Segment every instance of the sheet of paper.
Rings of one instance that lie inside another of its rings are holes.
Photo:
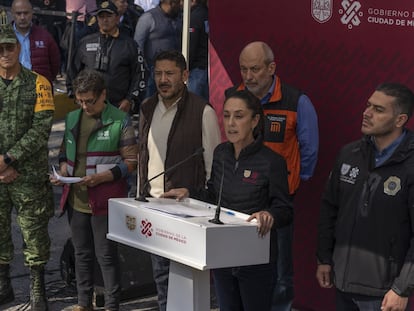
[[[187,206],[180,204],[173,204],[175,203],[167,204],[162,204],[153,202],[153,203],[143,205],[147,208],[159,211],[176,216],[181,217],[197,217],[210,216],[214,216],[214,210],[203,208]]]
[[[101,173],[101,172],[109,170],[116,166],[116,164],[97,164],[96,167],[96,171],[97,173]]]
[[[82,179],[81,177],[65,177],[58,174],[54,166],[52,166],[53,170],[53,173],[54,177],[63,183],[69,184],[76,183],[80,182]]]

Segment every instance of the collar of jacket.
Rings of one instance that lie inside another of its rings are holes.
[[[112,33],[105,33],[100,30],[101,35],[102,35],[106,37],[110,37],[115,38],[119,37],[120,33],[119,28],[118,26]]]
[[[259,134],[252,143],[243,148],[240,153],[239,158],[239,159],[255,153],[263,146],[263,139],[262,135]],[[228,141],[227,146],[233,155],[234,155],[234,147],[232,143]]]
[[[410,154],[414,152],[414,132],[405,128],[406,134],[404,138],[391,156],[385,163],[391,163],[400,162],[406,159]],[[362,146],[360,146],[359,150],[353,150],[356,152],[367,150],[367,149],[373,151],[375,150],[375,146],[371,136],[366,135],[361,139]]]
[[[96,116],[96,120],[97,120],[96,124],[93,130],[95,131],[96,130],[108,125],[112,124],[114,121],[111,116],[111,114],[108,110],[110,109],[110,105],[112,105],[107,101],[105,101],[105,107],[99,116]],[[83,109],[79,108],[73,112],[75,114],[78,121],[71,130],[72,131],[77,131],[79,130],[81,114],[83,113]]]
[[[144,102],[141,106],[142,113],[148,118],[148,113],[154,109],[150,107],[152,106],[144,103],[148,102],[146,101],[151,101],[154,103],[158,103],[159,101],[158,92],[156,92],[153,96],[146,100]],[[185,85],[182,91],[181,96],[177,103],[176,102],[177,108],[177,112],[182,110],[187,100],[188,94],[188,90],[186,86]]]

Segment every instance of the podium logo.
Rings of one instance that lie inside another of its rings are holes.
[[[344,0],[340,3],[342,8],[338,11],[341,16],[341,23],[348,26],[348,29],[352,29],[354,27],[359,26],[361,22],[360,17],[364,16],[361,10],[361,4],[359,1],[349,0]]]
[[[320,23],[324,23],[326,22],[331,18],[332,14],[333,0],[311,0],[311,12],[312,16],[316,21]]]
[[[132,216],[128,215],[126,215],[125,223],[126,223],[127,228],[131,231],[135,230],[136,228],[136,218]]]
[[[147,238],[152,236],[152,231],[153,231],[152,227],[152,223],[146,219],[141,221],[141,234],[143,234]]]

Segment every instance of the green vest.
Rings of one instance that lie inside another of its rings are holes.
[[[101,115],[100,121],[99,119],[96,127],[92,132],[88,140],[87,146],[86,169],[86,175],[90,175],[96,173],[96,165],[101,164],[118,164],[122,162],[122,158],[119,152],[119,145],[122,131],[125,125],[126,113],[107,103]],[[76,144],[79,130],[80,120],[82,109],[77,110],[69,113],[66,118],[65,141],[66,153],[68,168],[68,175],[73,175],[76,152]]]

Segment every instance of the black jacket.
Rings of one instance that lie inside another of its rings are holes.
[[[233,145],[228,142],[223,143],[216,147],[214,153],[212,170],[210,179],[207,184],[207,191],[200,193],[190,193],[194,197],[217,204],[218,195],[222,178],[224,178],[222,195],[221,206],[248,214],[252,214],[259,211],[268,211],[274,218],[275,222],[271,234],[271,260],[276,260],[277,248],[276,229],[287,225],[291,223],[293,218],[293,212],[288,191],[287,174],[286,162],[283,157],[264,146],[261,137],[252,144],[248,146],[241,151],[238,160],[235,159]]]
[[[189,52],[189,71],[196,68],[203,69],[207,69],[208,59],[208,38],[209,34],[208,17],[208,9],[205,5],[197,4],[191,8],[190,21],[190,29]]]
[[[146,73],[141,52],[133,39],[121,32],[117,37],[109,37],[97,32],[82,38],[79,44],[72,64],[68,74],[68,78],[67,82],[68,90],[72,89],[71,82],[83,68],[94,69],[101,71],[105,80],[107,94],[107,98],[111,104],[118,106],[120,100],[126,99],[136,104],[140,103],[141,95],[145,89]]]
[[[374,148],[369,136],[343,147],[338,157],[323,195],[320,216],[317,255],[319,262],[333,266],[335,286],[341,291],[379,297],[384,295],[391,287],[398,295],[407,296],[411,294],[414,284],[414,147],[414,134],[408,131],[406,136],[389,159],[377,168],[374,164]]]

